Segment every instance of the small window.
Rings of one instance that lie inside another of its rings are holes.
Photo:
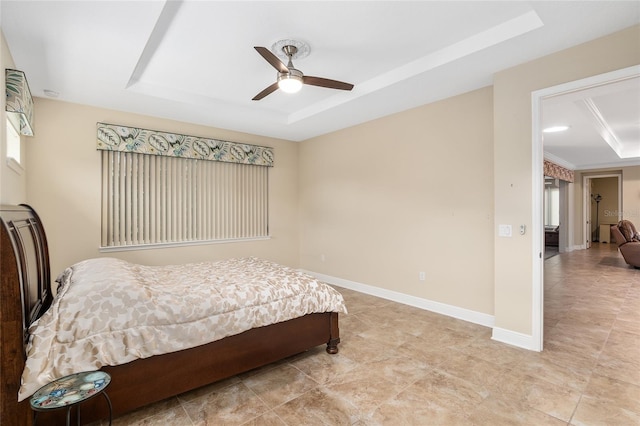
[[[6,152],[7,163],[15,172],[22,173],[21,158],[21,138],[19,132],[15,128],[11,120],[7,119],[6,123]]]
[[[550,227],[555,227],[559,226],[559,187],[547,187],[545,189],[544,210],[545,208],[544,221],[545,226]]]
[[[20,161],[21,141],[20,136],[18,132],[14,127],[11,121],[7,119],[7,158],[11,158],[15,160],[20,165]]]

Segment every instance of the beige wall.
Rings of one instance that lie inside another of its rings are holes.
[[[474,92],[303,142],[300,154],[301,267],[319,273],[494,315],[496,327],[527,336],[532,336],[533,273],[534,261],[532,234],[519,235],[518,226],[532,227],[532,129],[531,92],[541,89],[638,64],[640,60],[640,27],[636,27],[497,73],[493,89],[493,104],[474,105],[478,110],[471,112],[463,107],[482,92]],[[474,151],[473,138],[493,137],[493,146],[480,145],[492,160]],[[450,160],[453,152],[458,170],[469,172],[453,177],[445,172],[444,157]],[[512,238],[497,237],[498,224],[512,224]],[[487,211],[494,216],[487,231],[480,220]],[[481,119],[491,118],[487,108],[493,108],[493,123],[486,131]],[[427,283],[417,281],[417,271],[427,271]],[[491,191],[483,186],[485,176],[494,185]],[[495,198],[494,208],[485,206],[482,201]],[[440,146],[423,142],[436,140],[448,141]],[[442,224],[467,224],[454,230]],[[469,148],[474,156],[473,161],[463,153]],[[447,126],[465,127],[452,133]],[[468,251],[460,251],[461,242],[465,243]],[[573,238],[582,240],[582,229]],[[577,204],[577,213],[582,214],[582,206]],[[579,183],[575,194],[582,194]],[[494,249],[493,257],[485,251]],[[393,165],[388,158],[399,160]],[[494,267],[486,267],[493,259]]]
[[[19,172],[7,166],[6,145],[6,134],[7,119],[5,110],[6,104],[6,96],[1,96],[2,100],[0,105],[1,109],[0,116],[0,204],[17,204],[26,202],[27,198],[26,179],[26,172],[25,145],[32,138],[24,136],[21,137],[22,144],[21,159],[23,171]],[[16,68],[10,51],[5,39],[4,35],[0,29],[0,62],[2,66],[0,68],[0,87],[5,87],[5,68]]]
[[[182,263],[240,256],[258,256],[292,266],[298,266],[298,192],[297,143],[115,111],[40,98],[35,98],[36,136],[28,140],[27,155],[29,170],[27,182],[28,201],[39,213],[44,223],[49,241],[53,276],[59,274],[63,268],[83,259],[105,255],[145,264],[161,264]],[[96,148],[96,122],[104,122],[255,144],[274,147],[276,164],[269,172],[270,203],[269,207],[271,240],[263,241],[216,244],[101,254],[98,250],[100,244],[101,186],[101,168],[100,155]]]
[[[303,142],[300,149],[300,257],[302,269],[493,315],[493,220],[492,89],[488,87],[479,90],[407,111]],[[426,271],[426,281],[418,281],[419,271]]]
[[[494,77],[494,117],[495,229],[500,224],[511,224],[515,227],[523,224],[530,228],[532,221],[532,124],[531,92],[568,82],[640,64],[640,25],[625,30],[498,73]],[[533,236],[528,233],[523,236],[517,235],[511,238],[496,238],[495,249],[495,322],[497,327],[526,335],[532,335],[533,269],[537,263],[533,253]]]

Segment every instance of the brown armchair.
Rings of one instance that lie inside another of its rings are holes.
[[[636,268],[640,268],[640,235],[631,221],[623,220],[616,225],[611,225],[611,232],[615,239],[619,250],[627,264],[635,267]]]

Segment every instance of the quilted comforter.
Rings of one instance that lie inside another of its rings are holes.
[[[75,372],[99,369],[104,365],[119,365],[138,359],[198,346],[254,328],[288,320],[311,313],[332,312],[347,313],[343,298],[336,290],[306,274],[265,260],[250,258],[167,266],[144,266],[112,258],[87,259],[68,268],[57,278],[60,286],[53,304],[30,328],[30,337],[27,349],[27,360],[18,397],[21,401],[52,380]]]

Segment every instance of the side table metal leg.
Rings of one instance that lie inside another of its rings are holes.
[[[73,405],[69,405],[67,409],[67,413],[66,426],[70,426],[71,414],[71,409]]]
[[[112,424],[112,405],[110,399],[107,394],[106,391],[101,392],[104,396],[108,404],[109,410],[109,426],[113,425]]]

